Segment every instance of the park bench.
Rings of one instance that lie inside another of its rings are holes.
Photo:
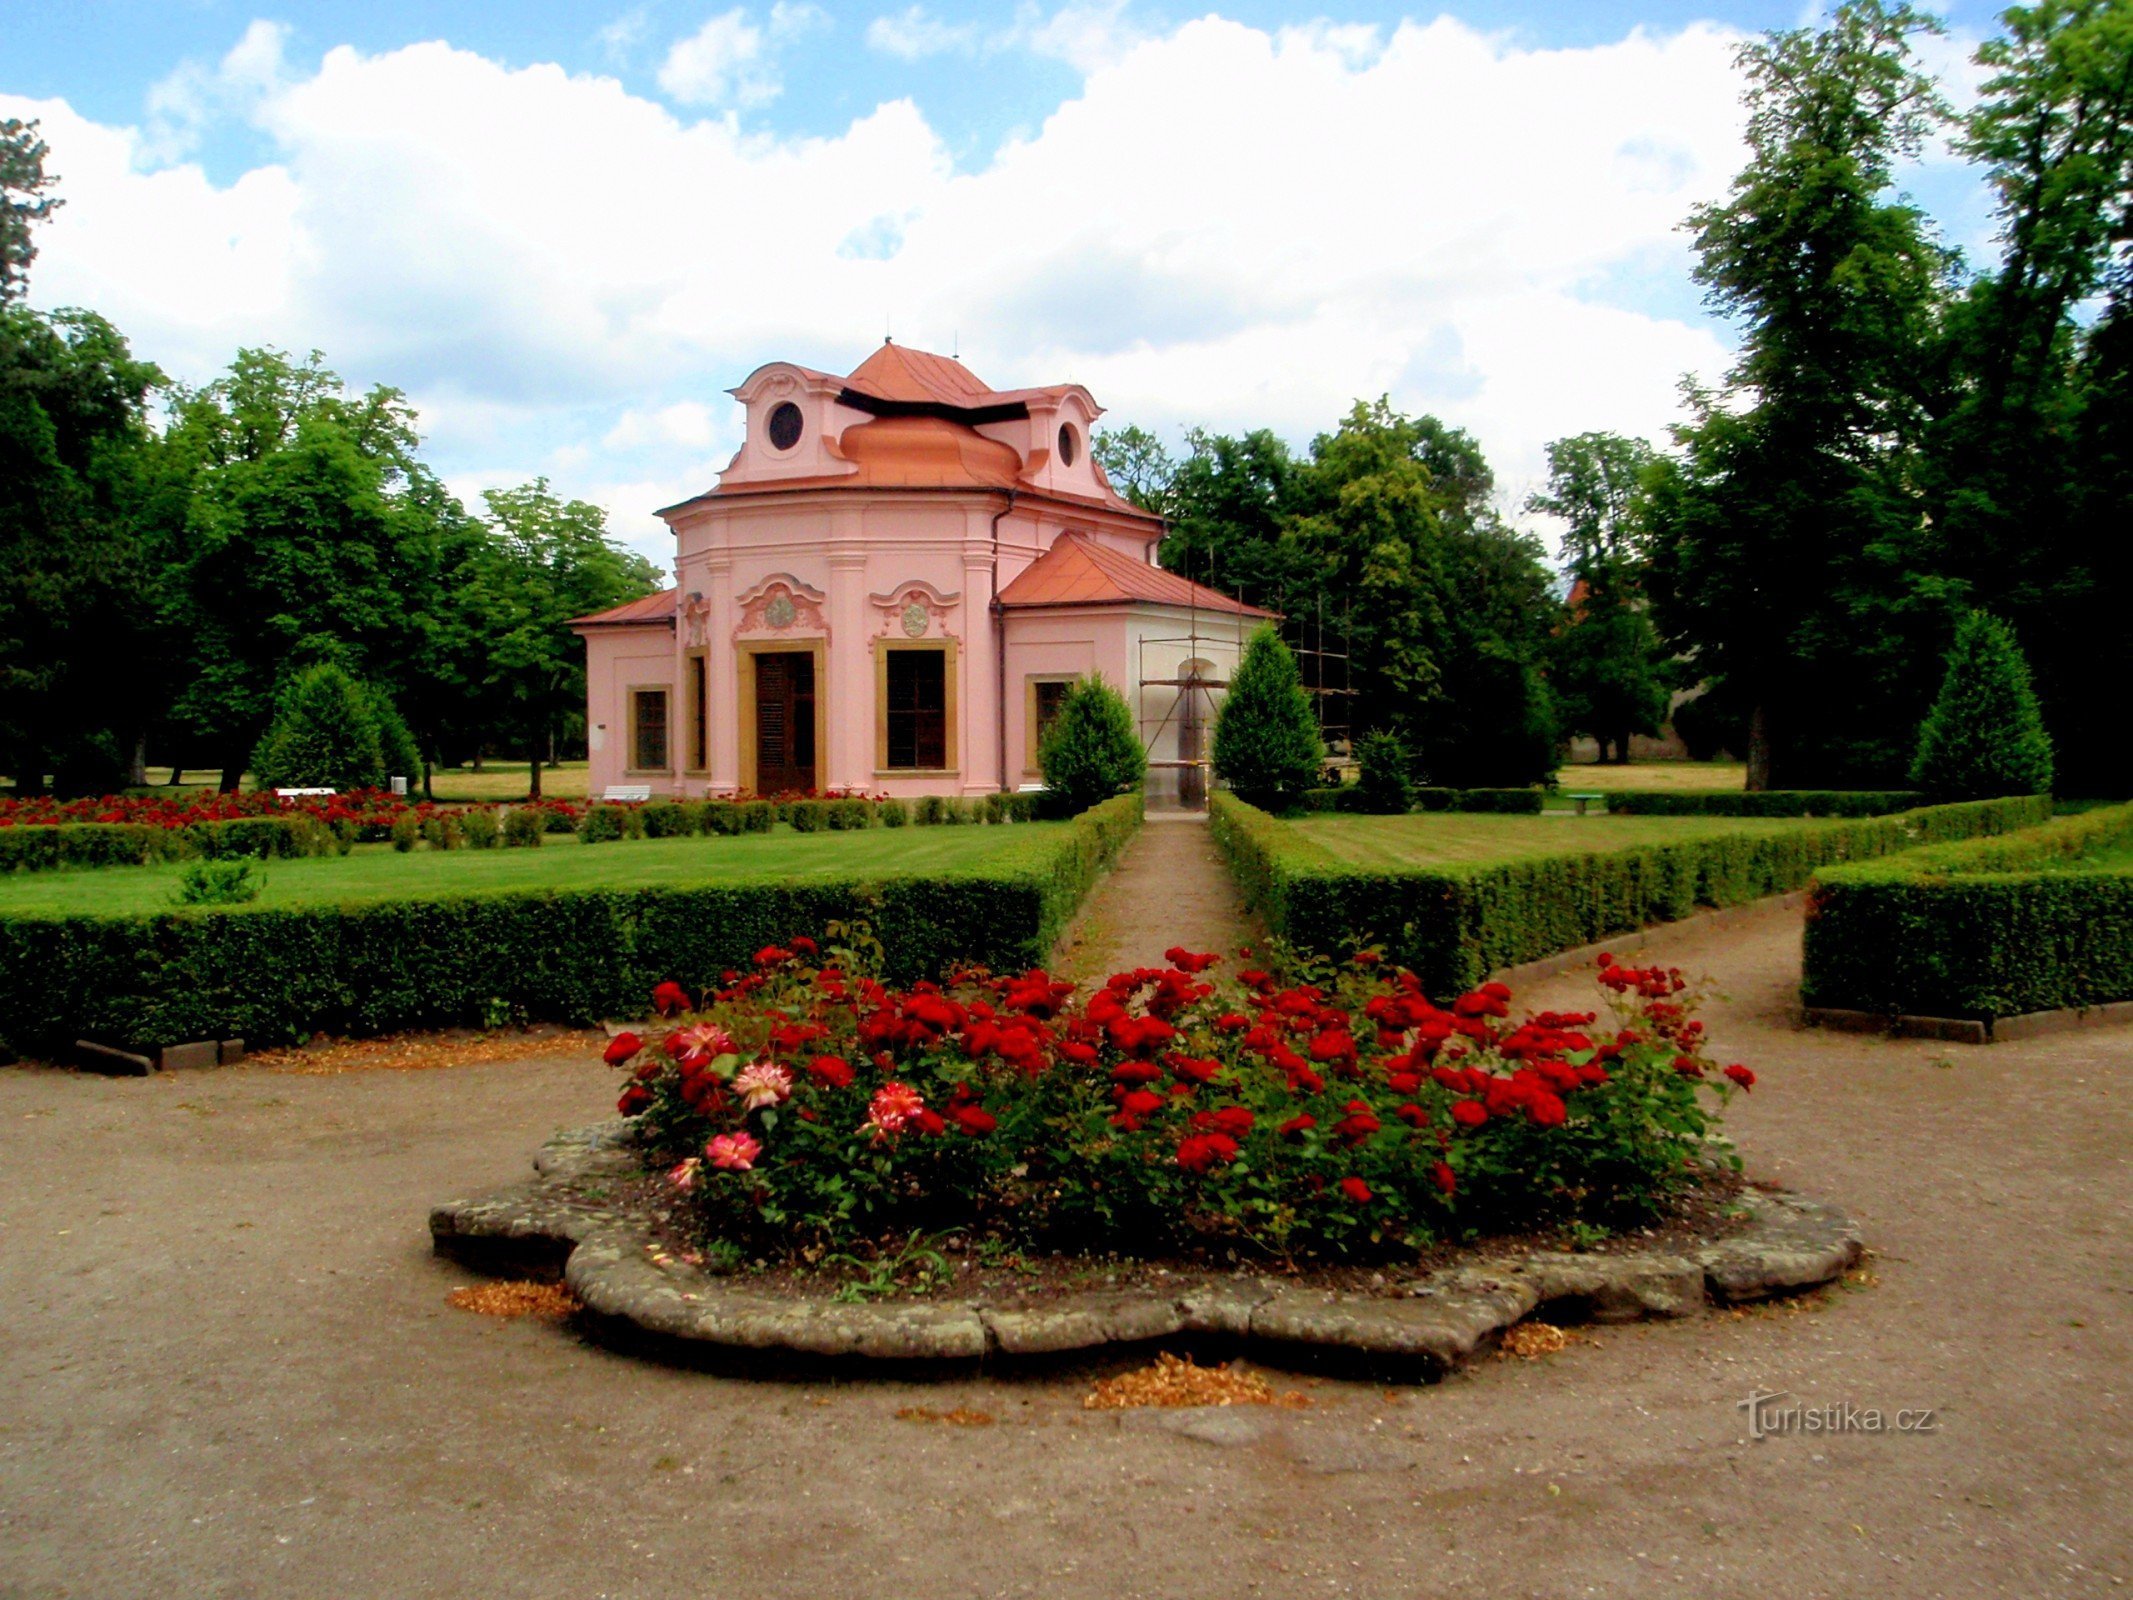
[[[649,785],[611,785],[604,789],[601,796],[602,801],[606,803],[633,803],[650,801],[651,789]]]
[[[1588,803],[1604,801],[1604,794],[1597,792],[1567,793],[1564,798],[1575,803],[1577,816],[1587,815]]]

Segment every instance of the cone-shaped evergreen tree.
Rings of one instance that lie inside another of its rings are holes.
[[[1959,625],[1937,701],[1922,726],[1912,770],[1912,779],[1937,800],[1955,801],[2050,792],[2053,779],[2053,752],[2022,652],[2010,628],[1982,611],[1969,614]]]
[[[1250,804],[1276,810],[1295,805],[1316,780],[1325,758],[1310,700],[1302,684],[1295,659],[1270,626],[1254,633],[1234,674],[1213,734],[1214,771]]]
[[[1140,785],[1146,776],[1146,753],[1136,733],[1132,714],[1123,697],[1098,676],[1089,676],[1072,685],[1039,745],[1039,765],[1048,789],[1062,806],[1074,813]]]
[[[304,669],[289,680],[279,696],[274,717],[252,757],[251,770],[261,787],[330,787],[342,790],[380,786],[385,774],[381,736],[371,692],[339,666],[324,664]]]

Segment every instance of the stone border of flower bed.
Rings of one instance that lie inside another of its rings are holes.
[[[2133,1024],[2133,1001],[2120,1001],[2084,1007],[2066,1008],[1981,1019],[1888,1014],[1852,1009],[1810,1006],[1801,1008],[1802,1025],[1836,1031],[1920,1038],[1977,1045],[2020,1041],[2074,1030]]]
[[[535,1158],[535,1180],[487,1198],[439,1205],[429,1216],[434,1250],[487,1271],[562,1259],[564,1280],[591,1312],[680,1345],[909,1363],[1045,1356],[1196,1335],[1244,1344],[1267,1356],[1337,1353],[1397,1364],[1429,1380],[1461,1366],[1512,1325],[1538,1312],[1604,1322],[1683,1317],[1711,1304],[1728,1305],[1811,1288],[1834,1280],[1860,1260],[1864,1246],[1855,1224],[1834,1206],[1788,1193],[1750,1188],[1739,1201],[1750,1212],[1747,1228],[1688,1251],[1614,1255],[1549,1252],[1477,1258],[1473,1264],[1436,1272],[1393,1295],[1310,1289],[1241,1273],[1166,1296],[1145,1291],[1091,1290],[1030,1307],[970,1300],[921,1300],[851,1304],[770,1294],[668,1258],[641,1220],[585,1199],[585,1184],[637,1178],[643,1169],[622,1121],[614,1120],[552,1137]]]

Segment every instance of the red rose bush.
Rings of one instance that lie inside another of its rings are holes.
[[[619,1107],[711,1235],[778,1259],[918,1230],[955,1229],[1044,1250],[1178,1257],[1233,1250],[1334,1259],[1388,1258],[1448,1239],[1576,1221],[1614,1226],[1651,1217],[1704,1172],[1718,1108],[1754,1075],[1713,1063],[1680,972],[1600,962],[1612,1014],[1542,1012],[1515,1018],[1502,983],[1434,1004],[1413,975],[1366,954],[1321,983],[1286,984],[1259,968],[1218,983],[1213,955],[1172,948],[1163,966],[1117,973],[1089,995],[1041,970],[1007,977],[974,970],[897,991],[798,938],[698,998],[672,983],[659,986],[655,1025],[611,1040],[605,1058],[629,1074]]]

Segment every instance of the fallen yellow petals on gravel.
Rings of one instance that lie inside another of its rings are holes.
[[[448,1303],[459,1309],[499,1318],[531,1316],[554,1321],[563,1320],[582,1308],[577,1296],[563,1285],[520,1280],[501,1280],[452,1290],[446,1296]]]
[[[992,1426],[995,1420],[991,1413],[959,1406],[946,1411],[939,1411],[923,1406],[906,1406],[894,1413],[899,1420],[940,1423],[952,1426],[971,1427]]]
[[[1498,1352],[1499,1357],[1532,1360],[1562,1352],[1572,1342],[1573,1336],[1560,1327],[1542,1322],[1529,1321],[1516,1324],[1504,1333]]]
[[[484,1033],[458,1032],[407,1033],[360,1040],[323,1040],[307,1046],[258,1051],[249,1056],[250,1064],[272,1071],[301,1075],[329,1075],[362,1070],[417,1071],[465,1065],[498,1063],[546,1055],[588,1059],[596,1063],[604,1037],[596,1032],[552,1027]]]
[[[1301,1408],[1312,1402],[1297,1390],[1277,1394],[1264,1377],[1233,1363],[1204,1368],[1196,1365],[1190,1357],[1180,1358],[1165,1351],[1149,1366],[1098,1381],[1083,1402],[1084,1409],[1119,1409],[1135,1407],[1188,1407],[1254,1404]]]

